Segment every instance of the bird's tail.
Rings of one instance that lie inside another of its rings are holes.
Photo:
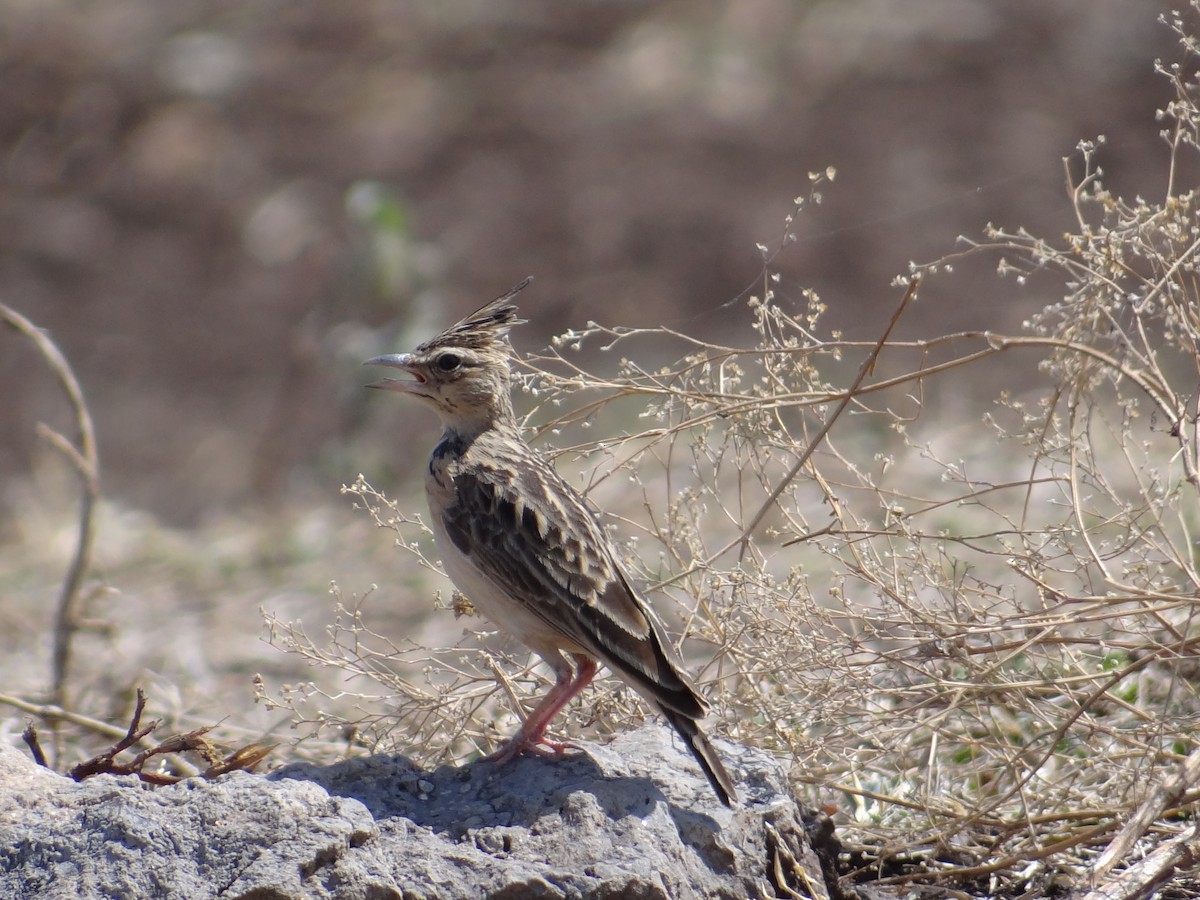
[[[672,709],[660,706],[660,711],[681,737],[689,748],[722,803],[728,807],[732,807],[738,802],[738,796],[733,782],[718,755],[714,747],[695,720]]]

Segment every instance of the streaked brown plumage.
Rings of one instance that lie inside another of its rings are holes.
[[[411,380],[388,379],[372,386],[414,395],[431,405],[443,420],[444,432],[428,463],[426,482],[432,527],[448,576],[482,613],[540,655],[555,672],[557,682],[495,759],[505,761],[542,744],[559,751],[564,746],[545,739],[546,727],[558,712],[591,681],[600,662],[627,682],[670,722],[691,750],[721,801],[730,806],[737,800],[733,783],[698,722],[708,710],[672,648],[657,617],[628,580],[597,520],[581,497],[521,437],[511,405],[508,330],[521,322],[511,298],[529,283],[530,278],[410,353],[376,357],[367,363],[398,369],[412,376]]]

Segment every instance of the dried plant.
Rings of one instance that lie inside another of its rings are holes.
[[[747,341],[714,344],[667,328],[629,329],[590,323],[526,359],[518,376],[540,436],[553,436],[561,469],[574,468],[599,507],[614,512],[627,564],[687,637],[715,711],[714,731],[792,759],[796,786],[816,802],[845,798],[845,828],[861,876],[896,881],[955,879],[1007,890],[1042,890],[1060,875],[1099,877],[1154,827],[1163,832],[1200,797],[1189,773],[1200,757],[1192,735],[1200,710],[1197,544],[1200,368],[1199,196],[1177,184],[1177,173],[1200,136],[1195,73],[1180,65],[1162,68],[1177,97],[1162,113],[1169,160],[1162,198],[1126,200],[1105,190],[1098,165],[1103,141],[1082,144],[1067,166],[1077,227],[1058,242],[999,227],[935,264],[916,266],[897,286],[898,317],[923,280],[955,284],[954,263],[963,255],[995,254],[1001,274],[1058,294],[1016,336],[974,331],[899,342],[881,322],[878,341],[858,342],[822,332],[823,301],[812,291],[786,288],[765,248],[762,286],[741,308]],[[344,607],[327,644],[273,621],[275,639],[319,665],[334,665],[379,687],[362,712],[371,743],[387,740],[436,760],[490,749],[513,728],[512,713],[542,674],[468,634],[461,646],[437,649],[398,644],[372,632],[359,606]],[[995,379],[999,359],[1039,368],[1033,388],[1014,376],[985,409],[947,413],[930,400],[968,379]],[[433,569],[423,526],[361,480],[347,490],[422,565]],[[625,729],[638,704],[608,680],[566,731]],[[1200,50],[1179,18],[1172,20],[1194,69]],[[351,721],[310,712],[300,712],[318,725]],[[307,696],[302,686],[274,703]]]
[[[147,725],[141,724],[146,704],[146,694],[139,688],[136,692],[135,706],[126,732],[105,750],[71,767],[66,774],[77,782],[102,774],[117,775],[134,775],[147,784],[158,786],[176,783],[197,776],[210,780],[233,771],[254,771],[275,745],[250,744],[224,755],[206,736],[213,726],[202,727],[186,733],[174,735],[156,744],[149,744],[146,739],[162,724],[156,719]],[[25,729],[22,736],[36,762],[42,766],[49,767],[36,727],[31,722]],[[203,770],[194,770],[190,765],[180,766],[179,754],[194,754],[208,764]],[[119,755],[139,745],[144,748],[127,761],[118,762]],[[164,768],[149,770],[145,766],[157,758]]]
[[[55,704],[66,705],[73,639],[84,623],[83,619],[88,597],[82,588],[90,567],[94,534],[94,512],[100,496],[99,464],[93,422],[82,389],[68,360],[49,335],[20,313],[4,304],[0,304],[0,322],[5,322],[28,338],[61,384],[75,419],[78,437],[73,441],[44,423],[38,425],[38,435],[57,449],[77,472],[81,485],[78,530],[76,548],[61,587],[55,613],[51,695]]]

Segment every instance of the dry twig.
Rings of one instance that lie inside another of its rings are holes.
[[[79,476],[82,488],[78,518],[78,533],[76,547],[61,588],[55,614],[52,683],[51,695],[55,704],[67,706],[67,688],[72,640],[81,623],[83,611],[81,587],[90,565],[94,534],[93,513],[100,496],[99,465],[93,423],[79,383],[68,361],[50,337],[29,320],[6,305],[0,303],[0,317],[31,340],[64,389],[74,414],[78,435],[78,446],[66,437],[43,423],[39,423],[38,434],[64,455]]]

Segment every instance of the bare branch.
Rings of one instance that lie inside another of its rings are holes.
[[[94,530],[93,513],[100,496],[99,467],[93,423],[79,383],[68,361],[51,338],[29,320],[6,305],[0,303],[0,317],[31,340],[64,389],[74,414],[79,443],[78,447],[46,425],[39,426],[39,433],[66,457],[80,478],[82,490],[79,509],[76,547],[62,584],[56,609],[52,669],[52,699],[60,706],[67,705],[67,688],[72,642],[83,614],[81,586],[90,566]]]

